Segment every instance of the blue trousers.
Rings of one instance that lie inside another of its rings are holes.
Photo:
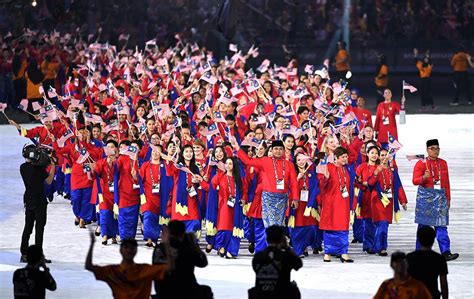
[[[59,166],[56,167],[56,172],[55,177],[53,182],[54,186],[54,189],[59,193],[64,192],[64,187],[65,175],[62,171],[62,168]]]
[[[159,215],[153,213],[153,212],[149,211],[145,211],[143,214],[143,235],[145,240],[151,239],[152,241],[156,243],[159,237],[161,228],[159,224]]]
[[[364,218],[363,220],[364,230],[363,247],[363,251],[374,250],[375,242],[375,227],[372,221],[372,219],[368,218]]]
[[[311,245],[313,249],[317,249],[322,247],[323,237],[323,231],[318,228],[320,227],[316,226],[315,227],[315,231],[316,229],[314,241]]]
[[[107,236],[107,238],[113,238],[117,236],[118,232],[118,225],[117,221],[114,217],[114,215],[113,211],[109,210],[100,210],[100,219],[101,219],[100,223],[101,233],[102,237]]]
[[[329,231],[325,230],[323,234],[324,242],[324,254],[338,255],[347,254],[349,245],[348,236],[349,238],[349,231]]]
[[[254,218],[252,218],[253,226],[254,226],[255,242],[255,253],[261,252],[261,251],[265,250],[268,245],[267,246],[266,237],[266,233],[264,223],[262,219]]]
[[[250,243],[255,243],[255,231],[254,226],[253,219],[248,217],[244,217],[243,224],[244,232],[244,236],[249,242]]]
[[[352,226],[353,230],[353,239],[354,239],[360,242],[363,242],[364,238],[364,232],[363,219],[356,219],[358,218],[354,219],[354,222]]]
[[[388,231],[389,225],[387,221],[380,221],[374,223],[375,227],[375,238],[374,251],[378,253],[382,251],[383,250],[387,250],[388,246]]]
[[[92,221],[95,212],[94,207],[90,202],[92,189],[91,187],[87,188],[77,189],[71,191],[71,199],[73,212],[75,216],[86,221]]]
[[[119,209],[118,224],[119,232],[121,240],[130,239],[135,239],[137,229],[138,221],[139,208],[139,204],[131,206],[122,208]]]
[[[65,174],[64,179],[64,193],[67,194],[71,194],[71,174]]]
[[[216,237],[216,249],[224,248],[226,252],[228,252],[232,255],[237,257],[238,253],[240,245],[240,238],[238,238],[234,236],[232,236],[232,231],[228,230],[222,230],[217,232]]]
[[[436,237],[439,247],[441,254],[448,252],[450,252],[450,239],[448,233],[447,227],[445,226],[435,226],[434,228],[436,232]],[[416,241],[416,248],[417,250],[421,248],[421,246],[418,241],[418,238]],[[424,226],[420,224],[419,224],[417,230]]]
[[[290,236],[292,244],[292,247],[295,253],[299,256],[303,254],[304,250],[308,247],[313,245],[316,237],[316,226],[302,226],[300,227],[295,227],[290,230]]]

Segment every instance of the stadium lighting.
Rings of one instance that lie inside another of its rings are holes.
[[[34,8],[35,7],[37,6],[37,1],[35,0],[33,0],[31,4]]]

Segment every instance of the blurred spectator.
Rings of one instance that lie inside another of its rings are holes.
[[[33,298],[45,298],[45,290],[47,289],[52,291],[56,291],[56,283],[45,263],[45,259],[41,247],[36,245],[30,245],[27,250],[27,266],[24,268],[16,270],[13,277],[14,291],[14,299]]]
[[[394,252],[391,257],[390,265],[394,272],[394,278],[386,280],[382,283],[374,297],[374,299],[404,298],[407,299],[431,299],[432,297],[423,283],[409,276],[407,270],[407,265],[406,254],[402,252]]]
[[[377,91],[377,104],[378,104],[384,100],[383,93],[386,88],[388,88],[388,77],[389,71],[386,59],[386,56],[383,54],[379,54],[377,55],[378,59],[378,63],[375,74],[375,83]]]
[[[167,273],[162,281],[155,281],[155,289],[157,294],[156,298],[209,299],[213,298],[212,290],[209,286],[203,285],[199,285],[196,280],[194,273],[194,267],[205,268],[208,264],[207,257],[201,249],[198,244],[194,233],[185,233],[185,224],[180,221],[174,220],[169,222],[168,229],[169,233],[170,251],[161,242],[155,249],[153,255],[153,264],[161,264],[166,263],[171,251],[175,261],[175,266],[174,270]]]
[[[303,266],[302,261],[291,249],[288,245],[284,232],[283,227],[277,226],[270,226],[266,231],[268,247],[255,255],[252,261],[252,267],[256,274],[256,282],[255,287],[249,289],[249,299],[278,298],[292,299],[301,298],[301,294],[295,282],[290,282],[290,273],[292,269],[297,270]]]
[[[453,107],[459,105],[459,96],[463,93],[465,94],[468,105],[472,104],[472,98],[469,81],[468,67],[474,67],[471,57],[465,50],[462,46],[457,51],[453,56],[451,60],[451,66],[453,67],[454,73],[455,91],[456,89],[455,97],[454,101],[450,103]]]
[[[417,233],[417,235],[421,248],[407,255],[408,265],[408,273],[414,278],[423,282],[430,292],[433,298],[440,298],[440,294],[443,299],[448,299],[448,283],[447,279],[448,269],[446,259],[441,255],[431,250],[436,234],[435,230],[431,227],[427,226],[423,226]],[[441,294],[438,290],[438,276],[441,288]]]
[[[423,58],[418,58],[418,50],[415,48],[413,51],[417,68],[419,72],[419,76],[421,80],[420,88],[421,86],[420,95],[421,99],[422,111],[427,111],[430,105],[433,110],[435,108],[431,92],[431,74],[433,65],[432,65],[430,57],[429,50],[427,50]]]

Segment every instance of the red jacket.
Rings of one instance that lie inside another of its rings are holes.
[[[298,207],[295,212],[295,227],[310,226],[317,225],[317,222],[315,218],[311,216],[304,216],[304,212],[306,208],[307,204],[307,202],[303,201],[300,200],[298,203]],[[302,179],[298,180],[298,192],[300,193],[303,188],[303,187],[306,183],[307,191],[309,188],[309,179],[308,175],[313,175],[307,172],[305,177]]]
[[[107,162],[107,158],[103,158],[96,163],[94,169],[96,176],[96,180],[100,178],[100,184],[102,191],[103,201],[101,204],[99,201],[99,206],[100,210],[113,210],[114,200],[114,193],[109,191],[109,182],[113,183],[114,179],[114,169],[113,164],[109,165]],[[96,203],[97,188],[94,183],[92,195],[93,193],[93,197],[91,200],[92,205]]]
[[[232,231],[234,224],[234,213],[235,209],[227,205],[227,202],[230,195],[234,196],[236,199],[235,205],[241,204],[237,202],[236,193],[236,187],[233,176],[232,178],[223,173],[218,173],[213,177],[211,181],[213,188],[218,189],[218,213],[217,230],[219,231],[223,230]],[[245,178],[242,182],[242,200],[247,201],[247,196],[248,186]]]
[[[92,187],[93,183],[92,174],[93,168],[89,174],[84,171],[83,164],[76,163],[80,155],[77,150],[75,144],[69,144],[60,149],[57,145],[57,143],[53,143],[53,147],[57,153],[63,155],[67,155],[69,160],[72,164],[71,179],[71,190],[74,190]],[[80,142],[81,147],[85,147],[90,156],[94,161],[99,161],[102,157],[102,149],[95,147],[92,143]]]
[[[366,126],[368,126],[373,127],[372,118],[372,116],[369,110],[356,107],[352,109],[354,113],[358,119],[360,123],[359,124],[359,129],[361,129]]]
[[[47,129],[43,126],[37,126],[37,127],[30,129],[22,129],[20,132],[21,136],[28,138],[36,138],[37,136],[39,144],[51,145],[53,142],[49,136],[49,133]],[[55,122],[53,122],[53,127],[50,133],[57,139],[59,138],[65,133],[66,129],[62,124]]]
[[[375,188],[373,188],[371,196],[372,220],[373,222],[386,221],[389,223],[392,223],[393,209],[394,205],[392,198],[386,208],[384,207],[381,201],[380,197]],[[393,197],[394,185],[394,181],[393,174],[390,168],[386,168],[381,171],[377,176],[373,175],[369,180],[369,185],[374,186],[377,181],[382,189],[383,190],[391,189]],[[398,199],[400,203],[405,204],[407,203],[407,199],[406,195],[402,186],[400,186],[398,192]]]
[[[256,188],[253,200],[248,211],[247,216],[252,218],[261,219],[262,217],[262,204],[261,200],[262,192],[263,181],[261,171],[258,171],[260,170],[254,168],[254,174],[252,174],[248,171],[249,178],[254,176],[253,175],[257,176],[256,177]]]
[[[348,193],[349,191],[350,179],[349,174],[345,167],[338,167],[330,162],[327,167],[329,173],[329,177],[327,180],[324,175],[319,174],[320,189],[321,191],[318,204],[321,206],[321,213],[319,226],[321,230],[342,231],[346,231],[349,229],[350,213],[350,201],[349,197],[343,198],[341,191],[341,186],[346,186]],[[354,204],[353,209],[355,206],[355,200]]]
[[[152,189],[153,188],[152,183],[156,184],[160,184],[161,178],[161,168],[165,166],[162,160],[159,164],[151,164],[151,160],[142,164],[140,168],[140,175],[142,179],[144,191],[146,198],[146,203],[141,206],[142,212],[149,211],[157,215],[161,214],[160,213],[160,194],[153,194]],[[152,178],[152,173],[153,175],[153,181]]]
[[[139,189],[133,189],[133,184],[138,184],[138,181],[134,180],[131,174],[132,166],[133,166],[138,176],[139,172],[138,161],[133,161],[129,156],[125,155],[121,155],[117,160],[117,166],[119,173],[119,181],[118,185],[119,195],[119,208],[123,208],[128,207],[139,204]]]
[[[423,161],[418,161],[415,166],[413,172],[413,178],[412,180],[414,185],[419,185],[426,188],[434,188],[434,180],[440,181],[441,187],[445,190],[448,201],[452,200],[451,199],[450,194],[450,185],[448,168],[447,163],[445,160],[439,158],[435,160],[427,159]],[[423,179],[423,175],[426,169],[430,171],[431,175],[425,180]]]
[[[372,218],[371,201],[372,193],[367,186],[364,186],[363,183],[366,182],[368,183],[369,178],[372,177],[374,172],[377,167],[376,165],[370,165],[367,163],[361,163],[356,170],[356,175],[358,179],[358,182],[356,182],[357,188],[358,186],[361,193],[362,191],[362,197],[360,209],[360,218],[364,219],[365,218]],[[357,200],[357,198],[354,199]]]
[[[378,133],[377,138],[380,143],[388,143],[388,131],[396,139],[398,139],[398,135],[396,122],[395,115],[400,113],[400,105],[395,102],[385,103],[383,102],[378,105],[376,115],[374,130]],[[388,124],[384,124],[384,119],[388,119]]]
[[[238,152],[238,156],[245,165],[252,166],[256,169],[260,170],[262,175],[262,191],[277,193],[287,193],[290,200],[298,200],[299,196],[294,165],[290,162],[285,160],[284,158],[280,159],[276,159],[268,157],[256,158],[250,158],[244,151],[240,150]],[[277,190],[276,185],[277,176],[275,178],[275,170],[273,165],[273,161],[275,162],[276,172],[279,179],[284,179],[284,190]],[[284,164],[285,174],[283,178],[283,166]]]

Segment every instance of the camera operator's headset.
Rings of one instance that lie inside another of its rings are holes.
[[[25,144],[22,151],[22,156],[27,159],[33,160],[34,161],[38,161],[39,159],[39,154],[35,145],[31,144]]]

